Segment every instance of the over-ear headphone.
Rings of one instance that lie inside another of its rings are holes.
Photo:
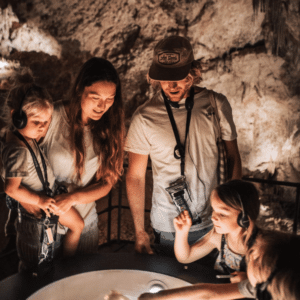
[[[20,105],[19,109],[14,111],[12,115],[12,121],[14,126],[18,129],[22,129],[26,127],[27,123],[27,116],[25,112],[23,111],[22,106],[23,108],[23,103],[26,97],[33,88],[34,87],[29,87],[25,93],[20,103]]]
[[[20,103],[20,105],[19,109],[15,110],[12,115],[12,119],[14,126],[18,129],[22,129],[26,127],[27,123],[27,116],[23,109],[23,103],[26,97],[31,90],[32,88],[31,86],[25,93]]]
[[[238,199],[240,203],[242,210],[238,216],[237,221],[238,225],[243,228],[247,229],[249,227],[250,223],[249,217],[248,216],[245,211],[244,208],[241,198],[238,192],[236,191],[235,190]]]
[[[250,224],[250,220],[247,214],[244,209],[243,203],[241,199],[241,197],[239,193],[234,187],[236,185],[232,185],[233,181],[229,181],[225,183],[221,186],[225,186],[232,191],[232,196],[236,195],[235,198],[237,198],[240,204],[242,210],[239,214],[237,220],[237,224],[241,227],[246,229],[248,228]]]

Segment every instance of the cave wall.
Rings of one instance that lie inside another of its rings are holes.
[[[195,58],[201,60],[203,67],[201,86],[220,92],[227,96],[232,106],[238,133],[238,142],[242,158],[244,174],[298,182],[300,178],[300,62],[299,58],[300,32],[299,0],[290,0],[285,12],[284,25],[286,44],[284,49],[275,54],[272,51],[273,32],[264,12],[253,13],[252,0],[87,0],[29,0],[11,0],[1,4],[0,17],[0,36],[1,44],[0,77],[2,90],[7,88],[7,76],[22,66],[30,67],[36,77],[37,83],[46,86],[55,100],[65,97],[78,69],[85,60],[93,56],[102,56],[111,61],[119,72],[122,82],[127,126],[134,110],[149,97],[152,93],[146,81],[146,75],[150,65],[154,46],[161,39],[169,35],[178,34],[189,38],[194,49]]]

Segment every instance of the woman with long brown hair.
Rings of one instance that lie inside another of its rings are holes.
[[[95,201],[107,195],[122,173],[123,165],[123,137],[124,133],[123,116],[123,109],[119,76],[111,63],[102,58],[94,57],[87,61],[82,67],[72,88],[70,97],[68,101],[57,101],[54,106],[52,121],[45,137],[41,144],[53,168],[56,180],[67,187],[69,193],[57,195],[55,199],[60,214],[64,213],[74,206],[84,220],[85,224],[78,247],[78,252],[96,252],[98,245],[98,217],[96,211]]]

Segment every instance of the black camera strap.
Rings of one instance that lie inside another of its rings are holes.
[[[37,172],[39,178],[43,186],[45,193],[49,196],[51,196],[52,190],[51,192],[50,186],[48,180],[47,172],[47,168],[45,160],[40,148],[34,139],[34,142],[36,146],[39,151],[41,158],[44,171],[44,177],[43,174],[36,156],[33,150],[29,144],[23,136],[17,131],[12,132],[22,141],[23,141],[30,152],[34,163],[35,168]]]
[[[181,175],[184,176],[185,160],[185,147],[190,125],[191,115],[192,110],[194,103],[194,90],[193,86],[190,90],[190,96],[186,99],[185,106],[187,110],[186,128],[185,139],[184,144],[181,143],[178,130],[176,124],[172,111],[169,101],[166,96],[162,89],[162,91],[161,91],[168,114],[172,127],[175,137],[177,144],[174,150],[174,154],[175,158],[180,159],[181,159]],[[179,155],[175,152],[179,151]]]

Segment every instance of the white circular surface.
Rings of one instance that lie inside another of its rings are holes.
[[[174,288],[191,285],[191,284],[183,280],[173,277],[157,273],[137,270],[104,270],[98,271],[84,273],[62,279],[46,286],[35,293],[26,300],[103,300],[105,296],[113,290],[119,292],[130,299],[136,299],[141,294],[149,291],[150,286],[155,282],[159,281],[167,288]]]

